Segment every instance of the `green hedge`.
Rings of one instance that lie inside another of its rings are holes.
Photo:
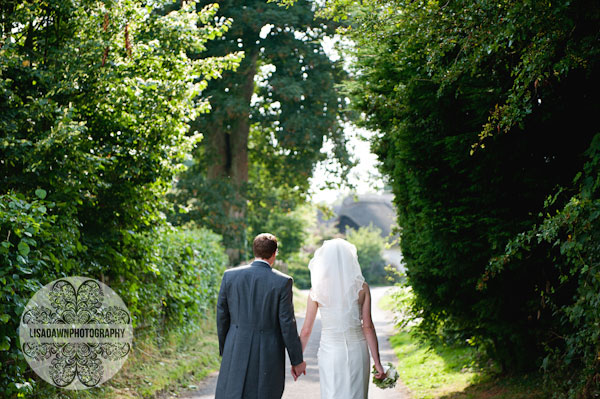
[[[289,275],[293,277],[295,286],[301,289],[311,289],[311,284],[310,271],[308,267],[309,262],[312,255],[309,258],[309,255],[303,252],[299,252],[291,257],[288,266],[288,271]]]
[[[123,282],[117,281],[111,284],[123,298],[134,318],[134,326],[140,330],[159,332],[164,326],[179,327],[195,326],[194,321],[202,317],[215,305],[222,273],[228,261],[225,251],[221,244],[221,237],[209,230],[201,229],[186,230],[182,228],[169,227],[152,234],[133,235],[127,239],[138,244],[142,241],[147,249],[142,257],[136,260],[131,272]]]
[[[32,392],[36,385],[36,379],[18,348],[17,329],[22,311],[34,292],[49,282],[64,276],[82,275],[103,280],[121,296],[132,314],[136,336],[143,335],[160,338],[165,327],[191,329],[214,305],[221,275],[228,260],[218,235],[204,229],[186,230],[166,226],[143,233],[123,232],[119,247],[104,247],[103,251],[121,254],[109,268],[97,273],[93,254],[100,250],[91,251],[81,243],[77,222],[72,216],[73,209],[66,205],[45,200],[46,194],[43,190],[37,190],[38,199],[28,200],[21,194],[0,195],[0,296],[0,362],[4,365],[0,374],[0,392],[4,398]]]
[[[583,310],[597,304],[592,293],[573,312],[562,317],[545,300],[550,295],[560,308],[577,295],[572,288],[578,284],[574,275],[563,280],[564,250],[554,241],[568,239],[568,235],[534,245],[510,258],[493,279],[485,274],[489,260],[503,254],[514,237],[540,223],[539,213],[550,214],[561,209],[578,188],[572,181],[586,160],[582,155],[597,132],[598,92],[592,83],[600,67],[596,28],[600,3],[587,0],[576,1],[562,0],[544,3],[516,1],[432,1],[395,1],[397,12],[389,13],[389,7],[376,2],[363,4],[351,14],[356,17],[348,34],[357,44],[351,48],[357,78],[347,85],[355,111],[364,113],[364,127],[380,132],[374,137],[373,148],[395,196],[402,255],[407,267],[407,279],[415,294],[414,310],[423,320],[418,330],[434,336],[442,327],[458,339],[472,339],[507,371],[535,370],[543,365],[547,347],[569,346],[561,332],[570,328],[580,331],[599,327],[582,319],[594,315]],[[588,266],[571,266],[591,280],[597,272],[590,261],[585,261]],[[544,208],[544,201],[558,186],[565,189],[552,207]],[[558,349],[568,360],[577,352]],[[598,224],[590,207],[589,225]],[[600,381],[597,362],[593,381]],[[594,333],[584,340],[593,343]]]

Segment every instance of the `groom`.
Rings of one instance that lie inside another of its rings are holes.
[[[251,265],[233,268],[224,272],[217,304],[217,323],[220,353],[222,358],[215,399],[280,399],[283,393],[285,377],[285,349],[286,347],[292,364],[292,374],[295,380],[300,374],[305,373],[306,364],[303,360],[302,347],[297,331],[292,300],[292,278],[271,268],[277,255],[277,238],[271,234],[262,233],[255,237],[253,244],[254,260]]]

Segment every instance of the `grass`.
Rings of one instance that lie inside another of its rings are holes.
[[[451,346],[440,344],[431,346],[418,340],[408,328],[399,332],[390,339],[390,343],[399,360],[397,367],[401,380],[410,390],[414,399],[542,399],[546,397],[543,393],[543,389],[540,376],[519,375],[515,376],[497,376],[490,367],[479,367],[478,354],[475,348],[467,346]],[[408,289],[402,289],[394,294],[384,296],[378,305],[383,309],[395,310],[395,303],[407,304],[410,299],[411,294]]]
[[[139,344],[133,360],[127,368],[122,370],[116,379],[110,381],[119,398],[150,398],[177,392],[184,388],[194,388],[194,385],[213,371],[218,370],[220,362],[218,351],[218,341],[215,322],[212,316],[201,328],[189,334],[179,332],[170,334],[165,342],[159,347],[156,343],[143,341]]]
[[[423,399],[433,399],[449,393],[463,390],[476,380],[477,374],[474,369],[475,353],[472,348],[442,347],[438,346],[432,350],[425,345],[419,342],[408,332],[401,332],[390,338],[390,343],[399,359],[398,371],[401,379],[409,388],[416,398]]]
[[[200,327],[192,331],[178,330],[167,334],[161,343],[151,339],[137,338],[134,342],[134,348],[121,370],[108,382],[99,387],[83,391],[71,391],[59,390],[41,381],[46,388],[41,390],[33,396],[37,398],[84,399],[96,398],[101,399],[167,398],[176,396],[178,392],[187,389],[194,389],[196,384],[213,371],[218,370],[220,362],[218,351],[218,341],[214,316],[201,323]]]

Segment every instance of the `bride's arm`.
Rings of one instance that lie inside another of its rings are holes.
[[[362,307],[362,317],[363,321],[362,328],[374,362],[377,372],[376,378],[381,379],[384,377],[385,373],[381,364],[377,337],[375,327],[372,320],[371,313],[371,299],[370,290],[368,284],[364,283],[363,288],[365,295],[364,301]]]
[[[302,346],[302,350],[304,351],[311,334],[314,324],[318,308],[317,302],[313,301],[309,294],[307,304],[306,313],[302,329],[301,328],[300,338]]]

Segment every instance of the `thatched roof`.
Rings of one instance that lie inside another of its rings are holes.
[[[340,207],[335,210],[338,216],[338,226],[341,232],[345,231],[346,227],[350,227],[355,228],[372,224],[382,230],[382,236],[386,236],[390,233],[392,225],[395,223],[396,215],[392,202],[393,198],[393,194],[364,194],[366,195],[350,196],[346,197]]]

